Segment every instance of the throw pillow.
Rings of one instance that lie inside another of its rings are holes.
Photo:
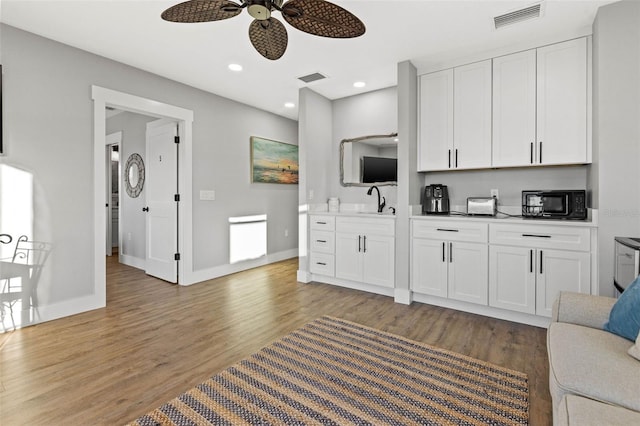
[[[628,352],[631,356],[639,360],[640,360],[640,333],[636,339],[635,345],[630,348]]]
[[[608,331],[634,341],[640,332],[640,276],[632,283],[626,289],[620,296],[614,305],[610,313],[609,320],[604,326],[604,329]]]

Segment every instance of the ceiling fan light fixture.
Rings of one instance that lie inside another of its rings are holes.
[[[271,16],[271,2],[268,0],[255,0],[249,5],[247,9],[249,14],[255,19],[260,20],[268,20]]]

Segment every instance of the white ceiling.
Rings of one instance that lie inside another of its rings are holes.
[[[598,7],[613,1],[543,0],[543,17],[497,30],[493,29],[493,17],[535,3],[527,0],[492,1],[430,0],[332,0],[357,16],[365,23],[367,30],[363,36],[355,39],[329,39],[310,35],[290,27],[275,11],[274,16],[283,22],[289,35],[289,45],[283,57],[276,61],[267,60],[255,51],[248,38],[248,28],[252,19],[246,11],[229,20],[195,24],[180,24],[165,22],[160,17],[161,12],[181,0],[0,0],[0,21],[10,25],[195,87],[297,120],[297,101],[299,88],[306,86],[331,100],[396,85],[396,64],[409,59],[422,73],[460,58],[472,60],[487,58],[502,51],[531,47],[591,33],[591,27]],[[296,78],[318,71],[330,78],[306,85]],[[241,64],[245,69],[240,72],[232,72],[227,67],[231,62]],[[355,81],[366,81],[366,87],[358,89],[352,86]],[[295,109],[284,108],[285,101],[296,103]]]

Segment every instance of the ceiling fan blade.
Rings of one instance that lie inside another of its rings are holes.
[[[290,0],[282,6],[282,14],[284,19],[291,25],[301,31],[315,35],[333,38],[348,38],[357,37],[365,33],[365,25],[356,16],[339,6],[324,0]]]
[[[209,22],[231,18],[239,14],[244,6],[227,0],[190,0],[178,4],[165,10],[161,15],[162,19],[172,22],[187,23]]]
[[[266,58],[272,60],[277,60],[283,55],[287,47],[288,37],[285,27],[280,21],[272,17],[266,20],[254,20],[249,27],[249,37],[252,44],[259,53]]]

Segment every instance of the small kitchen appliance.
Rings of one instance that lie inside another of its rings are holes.
[[[587,218],[586,195],[586,190],[551,190],[547,191],[537,190],[529,190],[527,191],[522,191],[522,216],[525,218],[550,219],[566,219],[583,220]]]
[[[614,244],[615,257],[614,282],[614,286],[618,292],[622,293],[636,278],[640,273],[640,238],[615,237]]]
[[[467,200],[467,214],[472,215],[495,216],[497,212],[497,198],[493,197],[468,197]]]
[[[424,191],[422,205],[422,210],[423,214],[449,214],[450,211],[448,189],[446,185],[438,184],[433,184],[425,186]]]

